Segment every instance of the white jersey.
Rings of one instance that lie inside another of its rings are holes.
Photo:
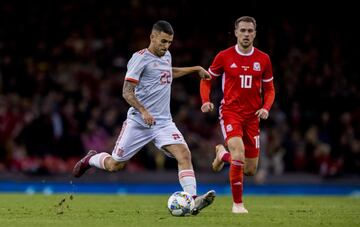
[[[132,58],[128,62],[125,80],[137,83],[135,90],[135,96],[139,101],[150,113],[155,119],[156,125],[162,125],[173,121],[170,111],[171,85],[172,81],[172,60],[170,52],[168,50],[163,57],[156,56],[147,49],[143,49],[133,54]],[[131,107],[128,111],[127,117],[145,126],[145,123],[138,110],[133,107]]]

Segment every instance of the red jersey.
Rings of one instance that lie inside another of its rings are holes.
[[[274,100],[275,93],[273,83],[273,78],[271,62],[269,56],[265,53],[253,47],[250,53],[246,54],[242,53],[236,45],[218,53],[208,71],[214,77],[222,76],[222,88],[224,96],[221,102],[221,109],[235,111],[244,116],[254,115],[257,110],[264,108],[269,111]],[[202,101],[204,103],[209,101],[211,81],[202,80],[200,88]],[[262,95],[264,95],[264,100],[263,102]]]

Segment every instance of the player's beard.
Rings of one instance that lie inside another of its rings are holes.
[[[159,49],[158,52],[158,54],[160,57],[164,56],[167,50]]]

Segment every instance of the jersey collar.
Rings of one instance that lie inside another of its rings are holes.
[[[254,47],[252,47],[251,51],[249,53],[245,53],[241,52],[240,47],[239,49],[238,44],[236,44],[235,48],[237,53],[240,55],[244,56],[248,56],[252,55],[254,51]]]

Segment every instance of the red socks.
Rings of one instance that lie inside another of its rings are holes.
[[[231,161],[231,154],[228,152],[224,152],[222,155],[221,160],[225,162],[230,163]]]
[[[231,188],[233,199],[234,203],[242,203],[243,185],[243,178],[244,164],[242,161],[238,160],[232,160],[231,162],[229,175]]]

